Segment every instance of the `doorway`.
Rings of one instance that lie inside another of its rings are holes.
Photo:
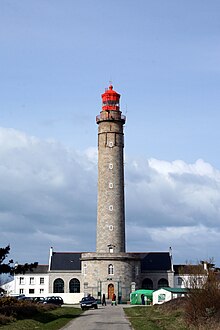
[[[114,295],[114,285],[113,284],[109,284],[108,287],[108,299],[112,299],[113,293]]]

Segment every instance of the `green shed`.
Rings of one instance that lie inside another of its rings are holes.
[[[141,305],[142,303],[142,295],[144,295],[145,305],[151,305],[153,300],[153,294],[154,290],[152,290],[140,289],[135,291],[130,294],[130,304],[135,305]]]

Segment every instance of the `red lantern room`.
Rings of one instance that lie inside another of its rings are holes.
[[[102,111],[119,111],[120,107],[119,100],[120,102],[120,94],[113,90],[113,86],[111,85],[110,84],[109,89],[106,90],[104,94],[102,94]]]

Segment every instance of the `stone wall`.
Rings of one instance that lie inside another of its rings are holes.
[[[109,252],[109,245],[113,248],[115,253],[125,252],[125,221],[124,198],[124,173],[123,150],[124,145],[123,128],[123,121],[118,120],[117,122],[109,121],[99,121],[98,140],[98,194],[97,217],[97,246],[96,251],[99,253],[104,253]],[[115,116],[114,112],[111,116]]]
[[[114,254],[108,253],[86,253],[82,255],[82,269],[86,269],[86,271],[83,275],[84,279],[85,293],[89,293],[98,298],[100,298],[104,292],[107,298],[111,299],[110,286],[118,299],[120,295],[122,301],[128,301],[130,296],[131,288],[131,284],[135,278],[135,268],[137,261],[134,257],[125,253]]]

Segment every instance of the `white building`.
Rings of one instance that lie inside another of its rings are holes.
[[[162,288],[153,292],[153,305],[156,304],[161,304],[168,301],[176,298],[183,297],[188,293],[188,289],[184,288]]]

